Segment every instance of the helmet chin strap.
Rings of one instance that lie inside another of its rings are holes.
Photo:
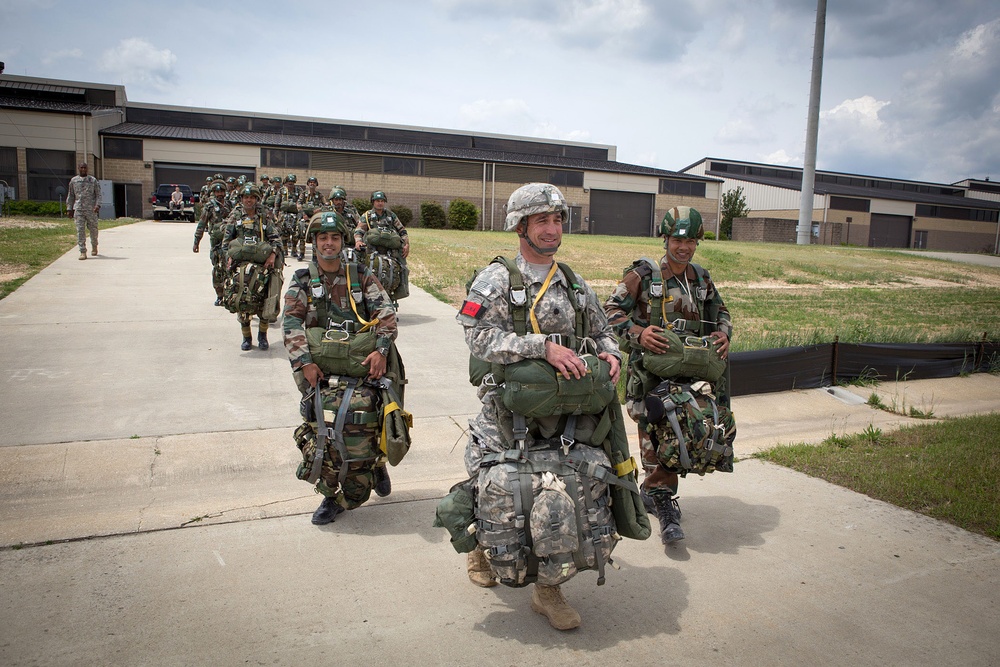
[[[690,262],[681,260],[674,255],[670,250],[668,241],[665,241],[664,246],[665,247],[667,256],[674,262],[680,265],[686,265]]]
[[[559,245],[554,247],[545,249],[541,248],[532,242],[527,236],[525,232],[518,232],[518,236],[524,240],[535,252],[545,256],[552,256],[558,251]]]

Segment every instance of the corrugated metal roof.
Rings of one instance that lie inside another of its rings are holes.
[[[554,168],[598,171],[667,177],[678,177],[683,179],[716,182],[716,178],[707,178],[620,162],[535,155],[476,149],[425,146],[374,141],[213,129],[155,125],[127,122],[101,130],[102,135],[248,144],[269,147],[281,147],[308,150],[325,150],[459,160],[542,166]]]
[[[47,84],[34,83],[10,80],[0,80],[0,89],[5,88],[46,92],[52,92],[66,94],[84,95],[87,91],[84,88]]]
[[[44,111],[83,114],[88,114],[100,111],[116,110],[120,107],[81,103],[4,97],[0,97],[0,108],[22,109],[29,111]]]

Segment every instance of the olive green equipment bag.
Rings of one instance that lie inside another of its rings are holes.
[[[679,377],[716,382],[725,374],[726,362],[718,353],[717,346],[711,337],[680,336],[672,330],[666,329],[659,334],[667,343],[669,347],[665,353],[654,353],[647,350],[642,351],[640,362],[645,369],[660,379]],[[633,348],[633,355],[638,351]]]
[[[717,402],[710,383],[702,381],[686,384],[664,381],[645,397],[645,405],[649,431],[656,447],[657,457],[662,465],[684,477],[689,471],[701,475],[715,471],[732,472],[734,463],[733,443],[736,435],[736,423],[731,411],[724,405]]]
[[[331,308],[316,265],[309,263],[310,287],[307,291],[307,301],[317,309],[317,321],[326,325],[306,328],[306,335],[310,356],[325,374],[360,378],[368,375],[369,368],[362,363],[376,348],[377,336],[374,327],[378,320],[366,321],[359,314],[358,305],[364,306],[362,289],[356,264],[346,262],[345,267],[350,295],[349,301],[353,311],[353,317],[348,317]]]
[[[397,394],[389,377],[382,377],[379,381],[382,393],[382,413],[380,443],[380,450],[390,465],[397,466],[410,449],[411,441],[409,431],[413,424],[413,415],[402,408],[402,400]]]
[[[587,372],[580,378],[566,378],[544,359],[529,359],[502,366],[502,383],[501,396],[505,407],[528,418],[567,414],[597,414],[617,398],[615,386],[610,377],[610,365],[593,354],[582,354],[581,359],[587,364]]]
[[[403,245],[402,238],[398,232],[394,229],[383,227],[375,226],[369,228],[365,234],[364,239],[366,245],[379,249],[396,250],[401,249]]]
[[[227,255],[233,264],[245,262],[251,262],[259,264],[264,264],[275,250],[273,246],[265,240],[262,220],[257,220],[255,225],[253,219],[247,218],[235,223],[234,237],[229,243],[227,250]]]
[[[391,254],[384,252],[377,252],[370,248],[366,254],[365,263],[369,269],[390,296],[394,298],[394,294],[398,291],[402,283],[403,271],[401,262]]]
[[[274,288],[271,283],[277,283],[279,294],[281,285],[281,274],[273,269],[269,270],[264,268],[262,263],[244,262],[234,265],[226,276],[223,288],[223,304],[230,312],[238,314],[248,313],[261,315],[266,301]]]
[[[475,484],[476,478],[470,478],[451,487],[448,494],[440,500],[437,506],[433,526],[446,528],[450,535],[450,542],[457,553],[469,553],[478,545],[476,534],[475,499]]]

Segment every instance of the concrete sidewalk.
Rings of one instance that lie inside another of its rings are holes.
[[[70,252],[0,303],[0,403],[0,547],[0,595],[0,664],[296,664],[321,658],[333,664],[464,664],[490,656],[504,664],[616,664],[640,660],[658,664],[997,664],[1000,660],[996,588],[1000,581],[998,543],[776,466],[745,459],[733,474],[688,478],[680,485],[686,540],[666,550],[657,540],[621,542],[605,586],[597,589],[593,573],[582,573],[564,588],[585,622],[581,630],[559,634],[528,608],[529,590],[474,588],[464,576],[464,557],[454,553],[443,530],[430,527],[437,499],[463,476],[464,427],[479,405],[466,377],[467,352],[452,308],[417,290],[401,304],[399,346],[408,370],[407,408],[416,415],[413,451],[392,473],[393,492],[319,529],[307,520],[319,499],[292,474],[299,455],[291,440],[298,401],[276,325],[268,352],[241,352],[235,316],[213,306],[207,252],[191,254],[192,224],[145,222],[100,232],[102,256],[81,263]],[[830,435],[913,422],[864,405],[870,390],[810,390],[737,398],[733,406],[739,425],[737,450],[742,456],[775,443],[822,440]],[[944,415],[1000,410],[1000,379],[979,376],[880,385],[883,401]]]

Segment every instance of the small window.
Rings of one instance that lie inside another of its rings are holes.
[[[415,176],[423,176],[423,161],[419,159],[397,158],[385,157],[383,160],[383,173],[388,174]]]
[[[104,140],[104,157],[112,159],[124,159],[143,160],[143,141],[139,139],[116,138],[106,137]]]

